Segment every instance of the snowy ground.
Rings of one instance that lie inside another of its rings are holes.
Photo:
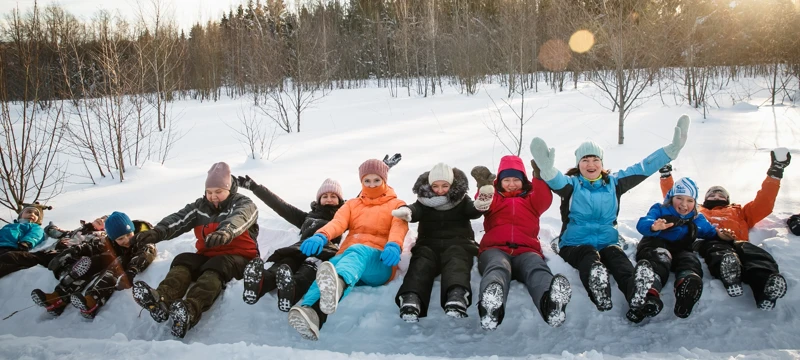
[[[673,315],[674,294],[664,291],[665,310],[647,323],[632,326],[623,316],[627,309],[621,293],[613,288],[614,309],[601,314],[594,308],[579,281],[577,272],[549,250],[545,254],[553,271],[565,274],[573,285],[573,299],[567,310],[567,322],[557,330],[545,325],[521,284],[512,284],[505,322],[494,333],[481,330],[474,305],[467,319],[451,319],[433,305],[429,316],[416,324],[405,324],[398,316],[393,298],[400,280],[378,288],[359,288],[351,293],[325,325],[319,342],[304,341],[287,325],[286,314],[278,311],[273,294],[252,306],[242,303],[242,283],[234,280],[184,340],[175,341],[166,324],[157,324],[132,301],[130,290],[115,295],[92,322],[82,319],[73,307],[57,319],[32,306],[29,294],[34,287],[50,291],[57,282],[45,268],[32,268],[0,279],[0,317],[25,309],[0,323],[0,359],[66,359],[100,355],[106,358],[230,358],[431,359],[454,358],[485,359],[528,358],[609,359],[626,358],[709,358],[800,359],[800,241],[786,230],[785,218],[800,211],[799,163],[787,168],[775,211],[751,232],[751,242],[768,249],[776,258],[791,289],[772,312],[758,311],[748,286],[743,297],[728,298],[720,281],[705,277],[705,292],[690,318],[681,320]],[[303,132],[280,137],[274,160],[249,160],[226,124],[238,126],[237,111],[250,103],[247,99],[210,102],[181,101],[174,106],[184,114],[179,127],[188,131],[165,166],[153,164],[130,170],[124,183],[108,179],[95,186],[74,186],[50,203],[56,209],[45,214],[47,220],[72,229],[79,221],[119,210],[154,223],[202,195],[206,171],[213,162],[228,161],[236,175],[249,175],[295,205],[305,210],[325,177],[339,179],[348,198],[360,191],[356,168],[365,159],[401,152],[404,160],[390,172],[389,182],[406,202],[415,201],[410,189],[417,176],[441,161],[468,171],[477,164],[495,170],[505,148],[486,130],[496,111],[486,93],[499,103],[506,89],[489,85],[477,95],[468,97],[452,89],[431,98],[391,98],[387,89],[336,90],[304,115]],[[704,120],[692,109],[679,106],[666,107],[654,96],[627,119],[625,145],[617,145],[617,117],[585,95],[596,91],[588,85],[576,91],[528,93],[529,111],[542,108],[526,127],[522,158],[530,160],[527,144],[537,135],[557,149],[556,166],[564,171],[575,163],[573,152],[578,144],[590,138],[605,147],[605,166],[615,171],[636,162],[670,141],[678,115],[689,112],[693,119],[688,142],[675,164],[674,176],[693,176],[703,192],[711,185],[725,185],[735,203],[753,200],[769,165],[769,150],[781,146],[800,154],[800,109],[791,106],[755,107],[765,100],[756,96],[744,103],[726,105]],[[657,174],[623,197],[619,219],[621,233],[633,242],[639,237],[634,224],[660,196]],[[259,201],[261,232],[258,239],[263,256],[298,239],[297,231]],[[189,234],[158,245],[159,257],[138,279],[157,285],[176,254],[194,250],[194,240]],[[547,244],[560,228],[557,198],[542,220],[541,241]],[[431,303],[438,304],[439,286],[436,282]],[[478,289],[479,275],[473,268],[473,289]],[[482,220],[472,223],[480,237]],[[402,263],[408,262],[408,245]]]

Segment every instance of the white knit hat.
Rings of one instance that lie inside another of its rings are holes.
[[[428,176],[428,180],[431,185],[436,181],[444,181],[448,183],[448,184],[452,184],[454,176],[452,169],[449,165],[442,163],[438,163],[431,169]]]
[[[322,184],[318,190],[316,197],[316,200],[319,201],[323,194],[327,193],[331,193],[336,194],[340,201],[344,201],[342,193],[342,188],[340,184],[335,180],[328,178]]]

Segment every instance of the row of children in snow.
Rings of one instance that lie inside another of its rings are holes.
[[[543,320],[556,328],[566,320],[566,308],[573,292],[566,277],[550,272],[538,238],[540,215],[550,207],[554,192],[562,198],[561,214],[563,222],[558,254],[578,271],[582,284],[599,311],[612,309],[610,274],[628,302],[627,318],[635,324],[659,314],[663,306],[659,295],[674,271],[675,316],[687,318],[702,295],[702,268],[695,251],[706,261],[712,276],[721,280],[730,296],[742,295],[742,282],[752,287],[757,307],[770,311],[788,288],[771,254],[748,242],[748,230],[772,211],[784,170],[791,158],[784,149],[771,152],[771,164],[755,200],[743,206],[731,203],[728,192],[721,186],[710,187],[698,205],[699,190],[690,178],[672,179],[670,161],[676,159],[688,136],[689,117],[680,117],[672,142],[638,163],[613,174],[603,168],[603,148],[588,140],[575,151],[575,167],[563,173],[554,167],[555,151],[537,137],[531,143],[533,176],[528,178],[522,158],[504,155],[495,175],[483,165],[471,169],[479,190],[474,200],[468,193],[468,180],[465,172],[441,163],[419,176],[412,189],[418,200],[407,206],[387,183],[389,170],[401,157],[367,160],[358,168],[362,189],[357,197],[345,202],[340,183],[327,178],[318,190],[310,212],[297,209],[248,176],[233,177],[227,163],[215,163],[207,174],[205,195],[154,225],[117,212],[68,232],[51,225],[41,230],[41,208],[27,207],[21,212],[19,223],[3,227],[0,276],[38,264],[50,267],[59,282],[52,293],[34,289],[32,299],[54,316],[62,313],[69,302],[91,319],[115,291],[132,287],[133,298],[159,323],[172,319],[172,334],[182,338],[212,305],[226,282],[244,278],[244,302],[254,304],[267,293],[276,291],[279,310],[288,312],[288,322],[304,339],[318,339],[322,325],[355,286],[380,286],[394,279],[409,221],[420,223],[408,270],[395,298],[401,318],[412,323],[427,315],[434,278],[441,274],[441,306],[450,317],[465,317],[474,297],[469,278],[476,255],[481,278],[477,303],[482,328],[492,330],[502,323],[511,279],[524,283]],[[659,170],[664,200],[654,204],[636,226],[641,235],[634,265],[619,246],[616,225],[620,196]],[[239,190],[250,191],[282,217],[300,229],[300,241],[262,259],[257,246],[257,206]],[[133,278],[156,258],[155,244],[191,231],[196,235],[196,252],[176,255],[163,281],[154,288]],[[43,233],[61,239],[52,250],[29,252]],[[478,244],[470,221],[483,216],[485,233]]]

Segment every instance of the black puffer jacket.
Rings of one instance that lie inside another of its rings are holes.
[[[478,245],[475,241],[475,236],[470,220],[479,218],[483,213],[475,209],[472,199],[467,195],[468,187],[468,180],[464,172],[453,167],[454,178],[447,196],[448,206],[453,208],[446,210],[439,210],[425,205],[419,200],[408,206],[412,212],[411,222],[419,222],[417,245],[424,245],[443,249],[452,245],[466,245],[477,254]],[[437,196],[431,189],[428,180],[429,171],[419,176],[411,190],[420,198],[432,198]]]
[[[258,187],[252,190],[254,195],[260,199],[280,216],[300,230],[300,241],[290,246],[276,250],[266,261],[276,261],[284,257],[291,256],[305,257],[299,250],[300,246],[304,240],[313,235],[333,218],[336,212],[345,203],[341,198],[338,205],[320,205],[315,201],[311,203],[311,212],[306,212],[301,210],[286,202],[263,185],[259,185]],[[323,260],[327,260],[334,256],[339,249],[338,245],[341,240],[340,236],[329,241],[317,257]]]

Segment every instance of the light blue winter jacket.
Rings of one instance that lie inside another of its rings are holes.
[[[660,148],[640,162],[616,173],[611,174],[605,179],[599,180],[592,183],[580,175],[572,176],[566,176],[559,171],[555,177],[546,183],[561,199],[562,232],[560,238],[560,247],[569,246],[590,245],[599,250],[618,243],[617,218],[619,210],[619,203],[621,195],[633,188],[672,160],[661,147]]]
[[[18,248],[19,243],[24,242],[29,243],[31,249],[44,240],[45,236],[43,229],[38,223],[20,222],[15,221],[14,223],[6,225],[0,229],[0,248]]]

